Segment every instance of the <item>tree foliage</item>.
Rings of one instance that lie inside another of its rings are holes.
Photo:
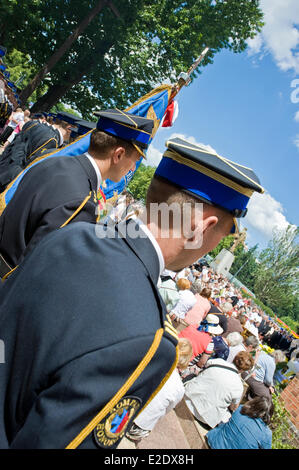
[[[274,407],[274,412],[271,420],[270,427],[272,431],[272,449],[294,449],[296,448],[293,443],[295,440],[295,436],[290,427],[290,413],[286,409],[283,401],[279,393],[275,393],[272,395],[272,399]]]
[[[282,317],[286,318],[285,323],[296,332],[298,327],[299,317],[299,301],[298,297],[299,287],[299,248],[298,239],[299,229],[293,226],[288,226],[286,230],[274,232],[273,237],[266,248],[259,254],[257,245],[246,251],[242,245],[238,245],[234,253],[235,259],[231,268],[230,272],[234,275],[256,295],[254,301],[258,304],[273,317],[273,312],[280,318]],[[233,236],[229,235],[228,237],[224,238],[214,250],[209,253],[214,258],[224,248],[229,249],[233,242]]]
[[[287,316],[296,307],[298,310],[298,301],[296,301],[299,290],[299,245],[298,241],[299,229],[289,225],[287,229],[283,231],[275,231],[273,237],[266,249],[262,251],[259,257],[259,263],[254,286],[254,291],[257,297],[272,308],[274,311],[279,309],[280,314],[284,312]]]
[[[14,48],[5,56],[5,62],[8,67],[10,74],[10,79],[16,86],[18,90],[25,86],[30,82],[30,78],[36,69],[29,55],[22,52]],[[47,86],[44,84],[36,89],[31,96],[30,101],[34,102],[40,98],[47,90]]]
[[[235,254],[235,259],[230,271],[232,275],[237,275],[238,279],[252,291],[254,290],[255,281],[256,273],[258,266],[256,259],[258,246],[256,245],[247,251],[245,250],[243,245],[238,245]]]
[[[139,201],[145,202],[146,194],[148,188],[150,184],[152,178],[156,168],[150,166],[146,166],[143,164],[141,164],[128,186],[128,189],[132,194],[135,199]]]
[[[186,70],[199,55],[205,46],[209,46],[210,50],[203,62],[203,66],[213,62],[213,58],[217,52],[224,48],[241,53],[246,47],[246,40],[253,37],[262,28],[262,14],[257,0],[187,0],[183,2],[179,0],[112,0],[120,15],[115,15],[108,3],[82,33],[42,82],[42,86],[47,86],[47,92],[44,97],[37,101],[36,108],[48,110],[61,99],[81,111],[84,117],[89,117],[91,112],[96,107],[111,106],[125,107],[150,90],[155,84],[168,79],[174,80],[182,70]],[[41,0],[8,0],[0,4],[0,42],[9,49],[15,48],[25,54],[29,54],[34,66],[31,77],[41,68],[66,39],[98,0],[49,0],[45,2]]]
[[[214,258],[215,257],[220,253],[222,249],[226,249],[229,250],[233,243],[234,239],[233,235],[228,235],[227,237],[223,238],[220,242],[209,254],[210,256]],[[239,246],[236,248],[239,249]]]
[[[294,320],[294,319],[289,316],[283,316],[279,318],[285,323],[287,324],[290,329],[297,333],[299,333],[299,321]]]

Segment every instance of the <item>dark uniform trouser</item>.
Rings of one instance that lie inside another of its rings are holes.
[[[9,126],[8,125],[0,136],[0,144],[4,144],[9,137],[12,133],[15,130],[11,127]]]

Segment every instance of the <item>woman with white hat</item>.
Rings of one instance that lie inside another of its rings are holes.
[[[213,337],[222,334],[223,331],[219,324],[219,318],[215,315],[209,313],[197,329],[194,325],[190,325],[179,333],[179,338],[186,338],[190,340],[193,348],[193,355],[189,364],[188,368],[184,371],[183,376],[185,379],[191,375],[197,375],[200,369],[204,367],[207,361],[214,353],[214,346]]]

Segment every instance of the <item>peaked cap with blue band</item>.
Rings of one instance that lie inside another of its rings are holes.
[[[140,116],[116,109],[109,109],[93,113],[100,118],[99,119],[97,125],[97,129],[101,130],[122,139],[131,142],[138,151],[144,158],[145,156],[144,151],[147,150],[149,144],[152,138],[152,131],[154,127],[154,120],[146,118]]]
[[[71,124],[75,125],[77,121],[81,119],[81,118],[70,113],[64,112],[58,112],[56,116],[56,118],[62,121],[64,121]]]
[[[0,46],[0,57],[4,57],[5,53],[6,55],[7,48],[6,48],[2,46]]]
[[[255,191],[263,194],[264,191],[257,176],[252,169],[242,166],[216,154],[208,151],[204,148],[190,143],[179,138],[174,138],[165,143],[167,148],[159,165],[156,170],[155,175],[160,177],[183,189],[186,192],[206,203],[219,207],[227,211],[235,218],[244,217],[247,212],[247,205],[251,196]]]
[[[88,133],[89,132],[96,128],[97,125],[96,122],[90,122],[85,120],[79,119],[80,120],[76,120],[75,125],[72,129],[71,136],[72,138],[76,139],[81,136]]]
[[[78,131],[76,132],[80,135],[83,135],[93,129],[97,127],[97,123],[84,120],[77,120],[76,122],[76,126],[78,126]]]

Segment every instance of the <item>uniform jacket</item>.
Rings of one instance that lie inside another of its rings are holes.
[[[8,184],[30,163],[36,158],[42,154],[47,150],[59,148],[60,144],[60,139],[61,139],[59,131],[51,126],[35,121],[28,121],[23,127],[21,132],[17,134],[12,143],[8,145],[0,157],[0,192],[3,192]]]
[[[135,417],[163,385],[176,366],[177,335],[166,317],[166,308],[158,291],[159,263],[156,251],[148,238],[112,238],[116,229],[108,228],[109,237],[102,238],[97,235],[94,224],[80,222],[51,233],[43,239],[16,270],[0,286],[0,336],[5,345],[5,363],[0,365],[0,448],[25,449],[54,448],[115,448]]]
[[[97,178],[94,168],[85,155],[73,157],[67,157],[51,158],[31,168],[23,177],[12,199],[5,209],[0,218],[0,253],[12,268],[21,262],[23,258],[36,244],[43,236],[53,230],[57,229],[71,217],[86,198],[90,195],[90,197],[82,209],[70,222],[81,221],[96,222],[97,216],[97,201],[96,197],[97,187]]]

